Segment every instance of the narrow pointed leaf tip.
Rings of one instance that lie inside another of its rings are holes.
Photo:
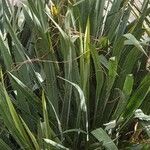
[[[145,51],[140,43],[134,36],[135,35],[133,35],[129,33],[127,34],[125,34],[124,37],[128,39],[126,40],[125,40],[124,44],[127,45],[133,45],[139,50],[143,53],[148,57],[147,53]]]
[[[49,144],[47,145],[52,145],[53,146],[59,150],[69,150],[69,148],[64,147],[64,146],[53,141],[49,139],[44,139],[45,143]]]

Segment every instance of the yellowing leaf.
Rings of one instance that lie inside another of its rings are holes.
[[[56,5],[52,4],[51,3],[50,10],[53,16],[57,16],[59,13],[58,7]]]

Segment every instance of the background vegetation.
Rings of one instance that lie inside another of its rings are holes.
[[[56,0],[52,1],[34,0],[30,0],[17,6],[12,6],[9,1],[0,0],[0,53],[1,67],[0,76],[1,80],[0,85],[0,147],[7,150],[12,149],[16,150],[19,149],[35,150],[46,149],[65,149],[82,150],[87,149],[91,150],[102,149],[114,150],[121,149],[149,149],[150,127],[149,129],[150,118],[148,115],[150,112],[150,80],[149,38],[150,32],[149,24],[150,4],[149,0],[145,0],[140,9],[136,6],[133,0]],[[131,20],[131,14],[136,18]]]

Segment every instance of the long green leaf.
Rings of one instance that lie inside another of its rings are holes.
[[[118,150],[118,149],[112,140],[102,128],[98,128],[100,129],[97,129],[91,132],[96,139],[100,142],[102,142],[103,145],[106,149],[111,150]]]

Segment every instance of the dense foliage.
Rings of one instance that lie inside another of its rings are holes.
[[[150,114],[150,69],[149,48],[150,22],[149,18],[150,10],[150,4],[149,0],[144,0],[140,9],[137,7],[133,0],[48,0],[29,0],[19,5],[12,6],[7,0],[0,0],[0,61],[1,67],[0,76],[1,80],[0,85],[0,147],[7,150],[14,149],[40,150],[53,149],[68,149],[79,150],[90,149],[88,150],[105,149],[112,150],[134,148],[149,149],[150,128],[149,130],[150,117],[147,115]]]

